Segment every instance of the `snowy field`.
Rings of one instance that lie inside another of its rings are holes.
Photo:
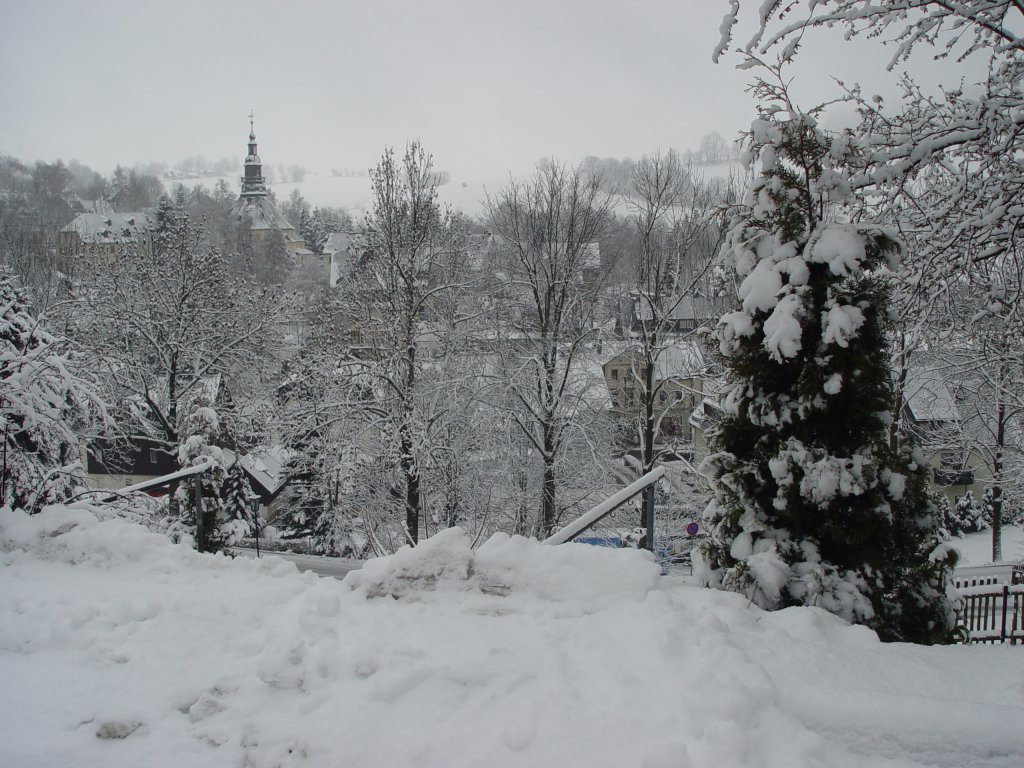
[[[286,201],[295,189],[314,206],[344,207],[358,222],[368,213],[371,202],[371,183],[368,177],[349,177],[311,174],[301,182],[284,182],[274,183],[269,186],[280,204]],[[481,216],[486,195],[498,192],[508,184],[508,177],[496,177],[484,180],[452,180],[438,188],[438,198],[440,203],[461,211],[472,217]],[[171,190],[179,183],[189,189],[201,183],[210,190],[222,178],[233,191],[238,191],[240,177],[232,175],[175,179],[161,178],[166,189]]]
[[[442,532],[416,549],[369,563],[342,581],[300,573],[285,560],[201,556],[127,521],[98,519],[87,510],[53,508],[36,517],[0,510],[0,764],[6,768],[92,767],[461,766],[561,766],[666,768],[927,766],[1020,768],[1024,763],[1024,649],[1017,647],[924,647],[879,644],[873,634],[812,608],[763,613],[735,595],[685,587],[663,578],[644,552],[573,545],[554,547],[498,536],[473,553],[458,529]]]

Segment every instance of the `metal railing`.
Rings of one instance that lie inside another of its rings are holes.
[[[664,467],[657,467],[571,522],[544,540],[544,544],[561,544],[573,539],[640,493],[644,493],[644,519],[646,531],[646,548],[654,552],[654,484],[665,475]]]
[[[959,589],[960,594],[964,601],[964,606],[958,617],[958,633],[964,642],[981,643],[1024,643],[1024,584],[990,584]]]

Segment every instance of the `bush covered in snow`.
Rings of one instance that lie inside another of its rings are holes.
[[[984,503],[979,503],[972,491],[968,490],[965,494],[957,498],[955,504],[947,505],[945,510],[944,526],[951,535],[958,535],[977,532],[989,528],[991,524],[991,500],[990,491],[985,495],[988,500],[988,506],[987,515]]]
[[[814,114],[801,113],[789,101],[785,88],[761,83],[759,93],[766,103],[749,136],[750,158],[759,157],[763,171],[731,229],[725,249],[738,274],[740,308],[722,318],[718,333],[719,348],[729,375],[723,420],[705,468],[714,483],[715,497],[704,515],[711,535],[701,548],[706,583],[743,593],[761,607],[773,609],[794,605],[817,605],[852,622],[868,624],[886,640],[943,641],[952,627],[952,610],[945,591],[950,560],[937,537],[938,520],[927,494],[923,463],[906,448],[890,445],[893,397],[887,351],[887,271],[895,267],[900,247],[886,231],[842,222],[838,208],[852,193],[841,168],[848,147],[842,137],[830,137],[817,127]]]

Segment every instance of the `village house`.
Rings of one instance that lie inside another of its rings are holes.
[[[681,339],[660,350],[656,358],[654,382],[656,393],[655,411],[658,417],[657,443],[672,447],[687,459],[692,459],[694,448],[694,428],[690,419],[695,409],[704,399],[705,362],[699,345],[693,340]],[[643,383],[645,378],[645,363],[641,348],[636,345],[630,345],[603,363],[602,370],[611,401],[612,417],[623,426],[623,434],[628,444],[638,445],[637,422],[642,416]]]
[[[154,221],[152,213],[147,211],[122,213],[111,212],[95,213],[81,213],[57,233],[57,252],[63,273],[74,276],[84,270],[92,270],[114,264],[125,251],[134,248],[150,248],[152,243],[151,231]]]
[[[917,356],[907,373],[902,413],[904,430],[914,436],[925,452],[932,488],[946,495],[952,504],[969,491],[980,501],[993,479],[996,452],[1002,453],[1004,465],[1007,469],[1021,465],[1021,423],[1011,413],[1004,418],[1002,448],[998,444],[997,410],[993,392],[987,390],[982,381],[974,380],[972,371],[954,371],[933,355]]]
[[[690,335],[702,327],[714,327],[721,316],[729,309],[723,301],[693,296],[683,296],[664,300],[663,304],[667,308],[667,316],[659,320],[657,324],[658,330],[679,335]],[[619,315],[617,322],[617,329],[621,335],[653,330],[655,325],[654,316],[650,305],[639,292],[634,291],[620,300]]]

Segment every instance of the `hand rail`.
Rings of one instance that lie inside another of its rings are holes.
[[[642,491],[649,490],[645,503],[645,514],[648,532],[647,539],[647,548],[653,550],[653,485],[666,474],[664,467],[657,467],[566,525],[543,541],[546,544],[562,544],[574,538]]]

